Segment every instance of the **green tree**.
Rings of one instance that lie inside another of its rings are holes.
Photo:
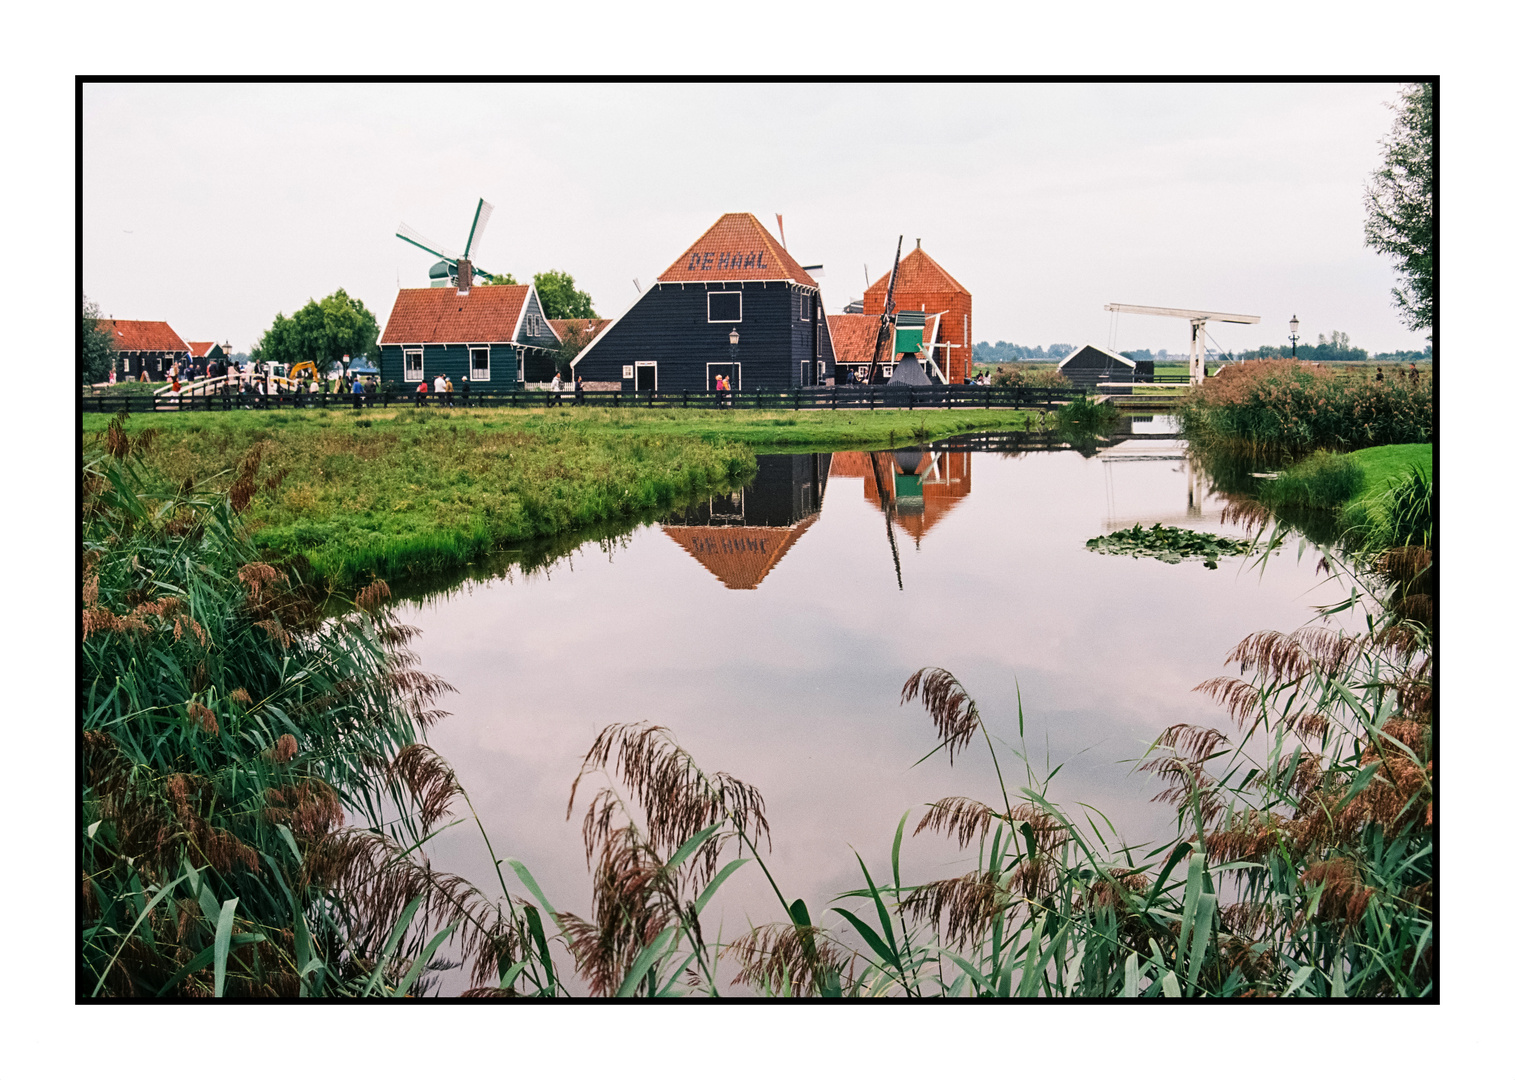
[[[515,285],[519,283],[510,272],[502,275],[482,275],[481,279],[483,284],[488,285]]]
[[[343,355],[355,357],[372,353],[376,347],[379,331],[377,320],[361,301],[339,290],[319,302],[313,299],[291,317],[279,313],[251,351],[254,362],[292,365],[305,360],[313,361],[323,374],[341,362]]]
[[[1410,329],[1428,329],[1435,324],[1434,237],[1434,100],[1432,84],[1421,83],[1402,88],[1391,133],[1382,141],[1383,162],[1366,186],[1366,245],[1392,258],[1401,284],[1393,290],[1394,301]]]
[[[81,346],[81,370],[83,381],[90,384],[104,381],[108,378],[110,369],[115,357],[115,345],[110,333],[106,328],[100,325],[101,315],[98,305],[86,297],[83,302],[81,314],[82,331]]]
[[[593,307],[592,298],[585,292],[576,289],[573,277],[566,272],[551,270],[535,274],[534,283],[546,317],[550,319],[585,318],[599,318]]]

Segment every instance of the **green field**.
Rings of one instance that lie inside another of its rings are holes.
[[[385,410],[266,410],[223,413],[158,413],[127,418],[127,432],[158,431],[147,460],[173,485],[225,490],[250,451],[259,454],[258,487],[244,515],[255,543],[274,559],[308,559],[311,576],[335,586],[351,586],[375,575],[397,580],[465,567],[506,546],[638,518],[738,484],[752,472],[756,452],[911,444],[969,430],[1008,427],[1025,416],[1009,410],[821,411],[784,412],[567,408],[544,410],[405,408]],[[86,413],[82,425],[86,448],[102,438],[111,417]]]

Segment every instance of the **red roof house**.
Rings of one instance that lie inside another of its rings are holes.
[[[456,382],[468,379],[472,387],[507,390],[529,377],[528,365],[545,362],[550,379],[551,359],[562,342],[545,316],[533,285],[476,285],[467,290],[450,287],[400,289],[380,340],[380,370],[383,381],[414,384],[442,373]]]
[[[174,363],[186,363],[190,355],[189,345],[163,321],[121,320],[111,318],[99,320],[99,325],[111,335],[117,352],[118,372],[122,377],[136,379],[145,374],[151,380],[163,379]]]

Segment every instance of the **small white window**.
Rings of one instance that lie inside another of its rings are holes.
[[[733,323],[742,321],[742,293],[738,291],[707,293],[707,321],[713,323]]]
[[[423,353],[421,349],[404,350],[404,380],[408,382],[419,382],[423,377]]]
[[[489,381],[490,375],[489,365],[490,357],[490,351],[488,347],[470,349],[470,380],[474,383]]]
[[[812,297],[808,294],[802,293],[800,299],[800,317],[802,321],[810,321],[812,317]]]

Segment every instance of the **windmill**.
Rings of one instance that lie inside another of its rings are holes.
[[[454,285],[465,294],[471,286],[474,274],[493,276],[481,267],[474,266],[470,258],[472,245],[480,240],[493,209],[492,205],[480,197],[462,256],[430,241],[402,222],[395,236],[443,260],[431,267],[429,273],[432,286]]]
[[[872,385],[880,373],[881,356],[886,343],[892,343],[891,325],[894,321],[894,287],[904,235],[900,235],[896,255],[889,279],[883,313],[880,317],[879,329],[868,373],[867,382]]]

